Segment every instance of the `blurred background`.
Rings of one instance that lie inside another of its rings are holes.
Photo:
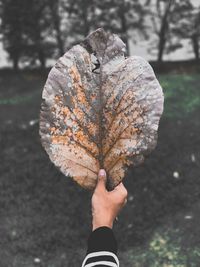
[[[200,98],[200,0],[56,0],[0,0],[0,117],[1,123],[0,143],[0,267],[28,267],[37,266],[60,267],[69,266],[76,267],[80,266],[85,255],[87,240],[91,230],[91,214],[90,205],[91,193],[81,188],[69,178],[61,174],[51,162],[41,146],[38,130],[38,121],[42,90],[49,71],[58,58],[92,31],[100,27],[118,34],[127,45],[127,55],[140,55],[150,62],[163,88],[165,99],[164,113],[160,123],[158,145],[142,166],[131,168],[124,179],[124,183],[129,193],[127,204],[119,216],[119,221],[114,224],[114,231],[118,241],[120,265],[128,267],[200,267]]]

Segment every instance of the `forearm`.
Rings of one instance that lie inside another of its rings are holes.
[[[127,191],[121,182],[113,191],[107,191],[106,186],[106,181],[107,177],[104,169],[100,169],[98,176],[98,181],[92,197],[92,231],[88,239],[88,246],[86,255],[81,267],[100,267],[104,266],[119,267],[119,261],[117,255],[117,251],[118,249],[116,240],[112,229],[114,220],[122,208],[125,204],[127,200]]]
[[[82,267],[86,267],[95,266],[95,267],[102,266],[109,266],[118,267],[119,265],[119,261],[117,255],[118,246],[117,248],[117,242],[115,238],[114,233],[112,229],[106,226],[102,226],[102,227],[97,228],[93,231],[91,233],[88,239],[88,246],[86,255],[84,260],[82,264]]]

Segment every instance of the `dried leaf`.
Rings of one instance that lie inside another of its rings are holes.
[[[74,46],[62,57],[58,61],[50,72],[43,91],[40,118],[40,134],[42,143],[51,160],[65,175],[70,176],[80,185],[88,189],[94,189],[97,179],[98,170],[104,167],[108,176],[107,188],[112,189],[121,182],[129,165],[135,166],[142,162],[145,156],[156,146],[158,123],[163,110],[163,93],[151,67],[143,58],[134,56],[124,59],[125,45],[117,35],[106,32],[102,29],[98,29],[90,34],[82,43]]]

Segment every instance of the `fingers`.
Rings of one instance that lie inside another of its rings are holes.
[[[112,192],[117,192],[121,194],[126,198],[128,195],[127,189],[125,187],[121,181],[120,185],[119,183]]]
[[[120,201],[120,202],[124,203],[124,205],[126,204],[127,200],[128,192],[126,188],[125,187],[122,182],[117,186],[116,186],[114,190],[110,192],[112,194],[116,196]]]
[[[107,178],[106,173],[104,169],[100,169],[98,175],[98,179],[96,187],[95,191],[96,190],[106,191],[106,180]]]

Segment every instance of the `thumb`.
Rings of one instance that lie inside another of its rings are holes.
[[[104,169],[100,169],[98,175],[98,179],[96,188],[97,190],[101,190],[105,191],[106,189],[106,179],[107,179],[105,170]]]

